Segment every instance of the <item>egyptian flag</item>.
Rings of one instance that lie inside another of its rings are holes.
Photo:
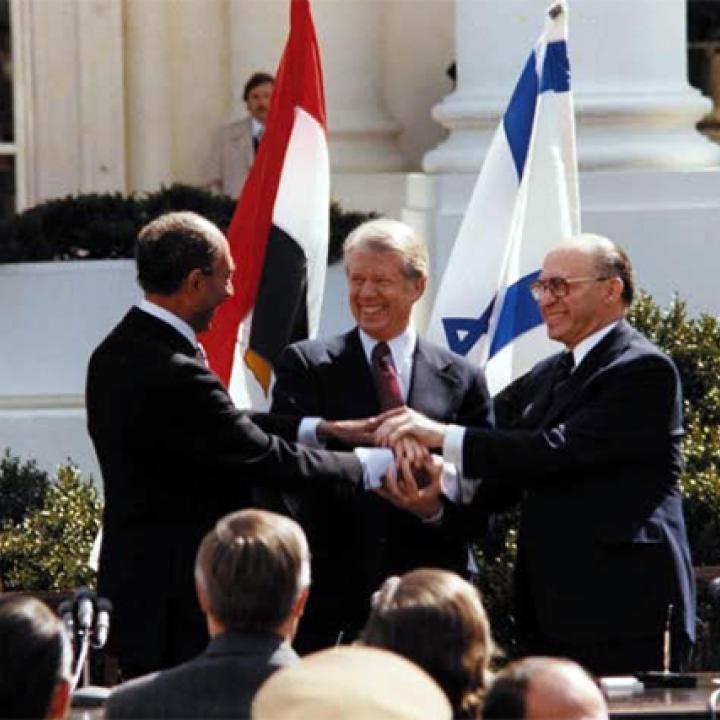
[[[320,54],[308,0],[291,0],[290,34],[277,72],[265,133],[240,197],[228,231],[228,238],[235,263],[234,296],[218,308],[210,330],[203,339],[210,365],[224,382],[239,405],[246,405],[249,395],[245,386],[257,381],[267,398],[272,380],[272,366],[281,351],[290,343],[314,335],[318,327],[326,270],[329,223],[329,167],[323,82]],[[246,368],[251,371],[254,381],[247,377]]]

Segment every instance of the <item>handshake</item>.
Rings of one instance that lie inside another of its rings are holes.
[[[427,519],[437,516],[442,506],[443,480],[444,465],[441,457],[432,454],[430,450],[441,450],[446,429],[444,424],[430,419],[405,406],[396,408],[374,417],[350,420],[320,421],[316,430],[319,440],[335,439],[347,445],[356,447],[355,453],[363,465],[366,489],[371,489],[397,506]]]

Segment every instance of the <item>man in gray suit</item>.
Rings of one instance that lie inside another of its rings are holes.
[[[249,718],[251,702],[258,688],[277,669],[295,662],[298,658],[291,645],[308,596],[310,581],[310,561],[307,541],[299,525],[292,520],[266,511],[250,509],[232,513],[219,520],[202,541],[196,559],[195,572],[198,601],[206,618],[210,641],[204,654],[174,668],[135,679],[118,687],[110,696],[106,708],[107,718]]]

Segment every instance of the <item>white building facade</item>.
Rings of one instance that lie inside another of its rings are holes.
[[[204,185],[213,135],[220,123],[243,112],[242,86],[254,70],[275,71],[288,28],[289,0],[0,0],[6,9],[12,108],[12,132],[0,136],[0,172],[19,210],[53,197],[86,192],[143,192],[174,182]],[[332,168],[332,193],[345,207],[379,211],[408,220],[422,230],[431,245],[436,281],[452,243],[488,143],[542,23],[547,0],[311,0],[324,63]],[[677,289],[694,311],[720,312],[714,277],[720,254],[714,234],[720,218],[720,149],[693,128],[710,106],[687,82],[684,0],[569,0],[571,58],[576,105],[584,230],[608,234],[631,252],[641,284],[665,304]],[[84,429],[83,382],[88,353],[137,295],[130,264],[99,264],[99,285],[92,285],[90,263],[72,270],[82,274],[64,292],[57,283],[71,270],[33,268],[32,291],[23,290],[20,267],[0,267],[0,299],[7,328],[0,328],[0,445],[51,467],[71,455],[86,471],[98,472]],[[342,277],[330,278],[327,307],[344,308]],[[56,312],[52,320],[25,320],[35,302],[49,302]],[[328,332],[344,327],[349,316],[325,314],[322,328]],[[455,60],[459,79],[455,88],[445,71]]]

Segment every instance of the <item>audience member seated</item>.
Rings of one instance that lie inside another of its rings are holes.
[[[438,569],[423,569],[409,572],[400,578],[392,577],[387,580],[374,598],[372,611],[365,629],[361,636],[365,644],[388,649],[406,657],[427,671],[445,692],[452,705],[454,717],[478,717],[490,673],[489,664],[494,654],[494,645],[487,617],[479,595],[474,587],[456,574]]]
[[[606,703],[597,685],[581,666],[571,661],[545,657],[531,657],[510,664],[498,674],[487,695],[483,715],[484,720],[545,720],[549,718],[556,720],[608,720],[608,711]]]
[[[452,717],[450,705],[440,688],[423,670],[398,655],[383,650],[355,645],[338,647],[307,655],[298,663],[277,673],[266,682],[257,694],[252,706],[252,719],[257,720],[365,720],[378,718],[384,720],[445,720]]]
[[[0,597],[0,718],[67,718],[71,689],[71,678],[72,648],[62,623],[45,604],[35,598],[23,596]]]
[[[205,652],[196,658],[174,668],[135,679],[117,688],[110,696],[106,708],[107,718],[243,718],[249,716],[252,698],[262,683],[278,668],[295,663],[298,658],[291,645],[308,596],[310,581],[310,561],[306,539],[299,525],[290,519],[269,512],[250,509],[228,515],[221,519],[202,541],[196,558],[195,571],[198,600],[206,619],[211,640]]]

